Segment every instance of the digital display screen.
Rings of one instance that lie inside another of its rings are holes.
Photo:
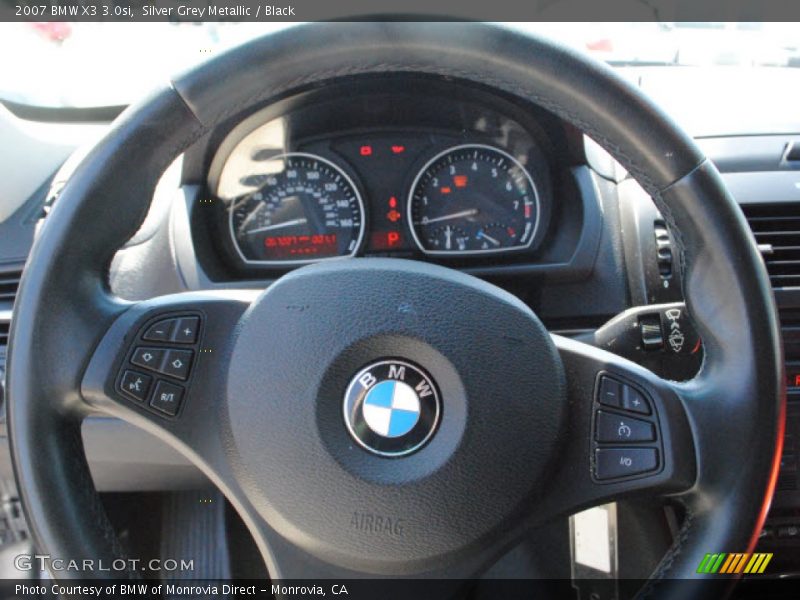
[[[318,235],[288,235],[268,237],[264,237],[264,245],[271,255],[276,257],[293,256],[315,256],[320,255],[324,256],[329,255],[336,254],[337,246],[337,234],[320,234]]]

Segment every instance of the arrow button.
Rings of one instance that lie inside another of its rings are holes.
[[[188,378],[193,356],[193,352],[189,350],[169,350],[162,368],[160,369],[163,374],[186,381]]]
[[[131,362],[135,365],[152,370],[159,370],[165,353],[163,349],[143,347],[137,347],[134,352]]]

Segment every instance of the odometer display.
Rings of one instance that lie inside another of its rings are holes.
[[[530,247],[536,234],[540,211],[538,193],[532,177],[519,161],[504,151],[485,145],[471,144],[451,148],[435,156],[422,169],[413,183],[408,202],[408,217],[414,239],[421,250],[427,254],[460,255],[495,253]]]
[[[232,200],[229,211],[232,241],[244,262],[257,264],[310,262],[330,258],[355,255],[364,236],[364,207],[356,186],[344,171],[329,161],[318,156],[304,153],[288,153],[270,157],[258,163],[260,171],[248,175],[241,180],[242,185],[252,188],[251,192]]]

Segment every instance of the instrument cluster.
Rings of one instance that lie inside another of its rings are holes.
[[[465,265],[478,261],[531,262],[546,236],[553,207],[553,165],[547,154],[553,143],[540,125],[510,103],[502,111],[480,99],[480,93],[451,93],[460,87],[429,84],[423,100],[406,86],[388,92],[385,86],[373,87],[347,98],[332,99],[319,90],[292,101],[266,107],[230,129],[220,140],[208,170],[207,193],[216,205],[217,240],[228,259],[236,268],[280,270],[314,262],[358,256],[391,256]]]

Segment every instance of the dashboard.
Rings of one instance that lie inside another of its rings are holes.
[[[476,275],[508,290],[530,306],[550,329],[566,335],[587,335],[629,307],[679,301],[681,297],[670,262],[669,233],[648,195],[580,133],[545,110],[493,89],[446,79],[396,73],[389,77],[346,77],[330,85],[300,89],[233,116],[187,150],[175,174],[171,169],[154,196],[153,207],[140,231],[118,252],[110,269],[110,286],[122,298],[138,300],[176,292],[224,288],[264,288],[290,270],[318,260],[347,260],[348,256],[388,256],[440,263]],[[798,275],[786,275],[797,247],[798,167],[785,160],[787,146],[800,144],[800,136],[754,124],[746,137],[705,130],[697,142],[714,161],[754,227],[760,244],[769,244],[773,254],[767,256],[786,336],[787,373],[796,377],[800,364]],[[56,148],[44,141],[69,137],[87,146],[107,129],[108,124],[40,123],[41,135],[24,136],[23,117],[0,111],[0,127],[8,144],[0,144],[8,174],[23,173],[30,186],[19,193],[19,208],[0,225],[0,370],[15,286],[39,221],[76,162],[71,159],[57,172],[73,147]],[[109,420],[96,419],[86,437],[95,476],[102,489],[158,489],[197,485],[199,474],[180,457],[154,444],[143,443],[139,433]],[[800,502],[795,463],[789,464],[774,505],[796,507]],[[723,98],[710,85],[701,89],[710,101],[690,106],[693,119],[708,122]],[[654,78],[690,76],[687,70],[654,69],[629,75],[646,88]],[[778,73],[765,94],[777,94],[793,73]],[[288,192],[290,167],[295,167],[305,189]],[[142,462],[136,477],[129,477],[119,463]],[[0,473],[11,473],[6,450],[0,444]],[[799,131],[793,116],[781,113],[788,123],[782,131]],[[272,205],[253,202],[257,193],[273,195]],[[507,167],[492,175],[492,162],[503,158]],[[505,226],[508,237],[493,235],[493,223]],[[790,398],[798,398],[800,386],[789,380]],[[275,225],[281,226],[248,236],[248,230]],[[796,412],[788,429],[798,432]],[[777,223],[788,226],[786,231],[772,231]],[[530,215],[525,215],[525,194],[530,202]],[[662,84],[660,90],[686,89]],[[455,177],[467,178],[460,188]],[[529,236],[519,234],[529,224]]]
[[[187,162],[202,189],[191,222],[198,257],[217,280],[233,280],[282,272],[304,264],[356,256],[380,256],[427,260],[461,268],[520,266],[569,261],[579,247],[584,209],[580,187],[569,167],[579,161],[571,152],[576,134],[545,111],[479,88],[418,77],[370,78],[308,90],[262,108],[212,135]]]
[[[186,291],[230,287],[264,288],[288,271],[308,263],[359,256],[385,256],[434,262],[477,275],[510,291],[531,307],[550,329],[565,335],[588,335],[629,307],[681,301],[668,230],[647,194],[584,136],[541,108],[495,90],[432,77],[396,74],[391,77],[344,78],[331,85],[301,89],[232,117],[186,151],[177,177],[156,194],[151,212],[142,228],[113,259],[109,284],[119,296],[133,300]],[[799,254],[800,162],[787,160],[790,149],[800,147],[800,126],[793,115],[741,110],[749,118],[785,118],[786,126],[725,123],[731,129],[709,130],[718,105],[731,99],[709,84],[702,88],[704,103],[686,101],[686,114],[704,125],[696,141],[715,163],[752,226],[772,277],[784,332],[789,410],[786,456],[763,542],[784,550],[797,539],[800,493],[795,439],[800,435],[800,287]],[[1,372],[14,293],[38,222],[70,170],[52,176],[66,157],[42,141],[71,135],[81,145],[103,133],[108,125],[45,123],[46,134],[24,143],[6,133],[0,146],[9,173],[25,173],[30,189],[19,193],[19,208],[0,225],[0,368]],[[177,454],[115,420],[95,418],[83,432],[97,487],[107,491],[192,488],[204,484],[201,474]],[[686,85],[671,85],[690,71],[656,69],[628,75],[641,87],[673,95],[658,99],[671,107]],[[0,476],[12,477],[7,445],[0,443]],[[775,73],[775,83],[764,92],[777,96],[792,73]],[[23,120],[0,112],[0,131],[5,124]],[[747,135],[737,135],[736,127],[747,127]]]

